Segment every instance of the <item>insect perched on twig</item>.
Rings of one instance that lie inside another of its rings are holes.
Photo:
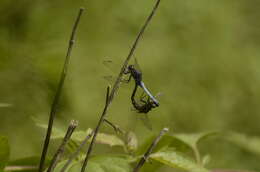
[[[133,101],[135,96],[136,91],[138,86],[142,88],[143,90],[149,97],[145,104],[147,104],[146,106],[150,108],[154,107],[153,106],[157,107],[159,106],[159,102],[158,101],[150,92],[146,87],[143,81],[142,80],[142,73],[140,68],[136,59],[135,60],[135,65],[129,65],[126,70],[125,73],[126,74],[130,74],[129,79],[126,81],[129,82],[133,76],[134,80],[135,80],[135,87],[131,97],[131,99],[134,106],[135,107],[138,107],[138,105],[134,105],[137,102]],[[140,105],[139,108],[141,108]],[[137,108],[135,109],[139,110]],[[144,112],[145,114],[145,111]]]

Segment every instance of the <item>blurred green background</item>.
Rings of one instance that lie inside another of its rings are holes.
[[[161,106],[149,113],[150,119],[154,128],[152,132],[146,129],[136,118],[137,113],[131,111],[130,95],[133,87],[133,83],[121,86],[109,112],[109,119],[125,129],[135,131],[140,141],[166,126],[173,132],[189,133],[213,130],[227,131],[231,130],[255,136],[260,135],[260,86],[260,30],[260,0],[198,0],[194,1],[182,0],[163,0],[155,16],[146,31],[135,53],[144,74],[144,81],[152,93],[163,92],[160,98]],[[86,10],[79,26],[76,42],[73,51],[68,75],[65,82],[55,126],[65,128],[71,119],[77,119],[80,123],[80,129],[94,128],[104,105],[105,92],[108,82],[101,77],[112,73],[102,65],[102,60],[107,57],[120,64],[128,54],[131,45],[154,4],[154,0],[100,0],[76,1],[52,0],[0,0],[0,77],[1,81],[0,90],[0,103],[11,103],[11,107],[1,108],[0,133],[9,137],[11,149],[11,159],[40,154],[44,137],[44,131],[36,127],[32,117],[47,123],[50,108],[57,86],[63,64],[71,29],[80,6],[84,6]],[[200,146],[204,152],[211,155],[210,168],[226,168],[256,170],[260,170],[259,156],[247,152],[226,142],[212,140]],[[101,131],[113,132],[109,127],[103,127]]]

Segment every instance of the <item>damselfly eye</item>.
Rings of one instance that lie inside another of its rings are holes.
[[[134,68],[134,66],[133,65],[129,65],[128,68],[130,70]]]

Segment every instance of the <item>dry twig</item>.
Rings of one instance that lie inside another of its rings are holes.
[[[53,102],[51,108],[51,110],[49,118],[48,126],[47,130],[44,144],[41,156],[41,158],[39,166],[39,172],[42,172],[44,168],[44,164],[46,156],[48,149],[49,144],[52,130],[53,122],[56,114],[61,93],[64,83],[67,73],[69,62],[73,46],[73,45],[75,41],[75,36],[78,25],[82,14],[84,10],[83,8],[80,8],[79,12],[72,30],[71,36],[69,42],[69,44],[66,56],[65,61],[58,86]]]

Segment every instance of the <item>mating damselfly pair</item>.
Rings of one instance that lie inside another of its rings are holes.
[[[136,58],[135,59],[135,63],[128,66],[126,69],[124,73],[125,75],[129,75],[129,78],[127,79],[122,80],[122,82],[129,83],[132,77],[134,79],[135,83],[135,84],[131,97],[131,101],[134,108],[138,113],[142,113],[148,122],[148,120],[147,113],[151,111],[152,109],[157,107],[159,106],[159,102],[151,93],[145,85],[143,81],[143,77],[142,72]],[[143,94],[138,98],[135,97],[137,96],[136,93],[138,88],[140,88],[143,90]],[[114,62],[111,60],[104,60],[103,63],[104,64],[107,66],[112,65],[110,64]],[[147,127],[151,129],[151,126],[146,125]],[[111,76],[109,77],[105,77],[107,78],[111,78]]]

